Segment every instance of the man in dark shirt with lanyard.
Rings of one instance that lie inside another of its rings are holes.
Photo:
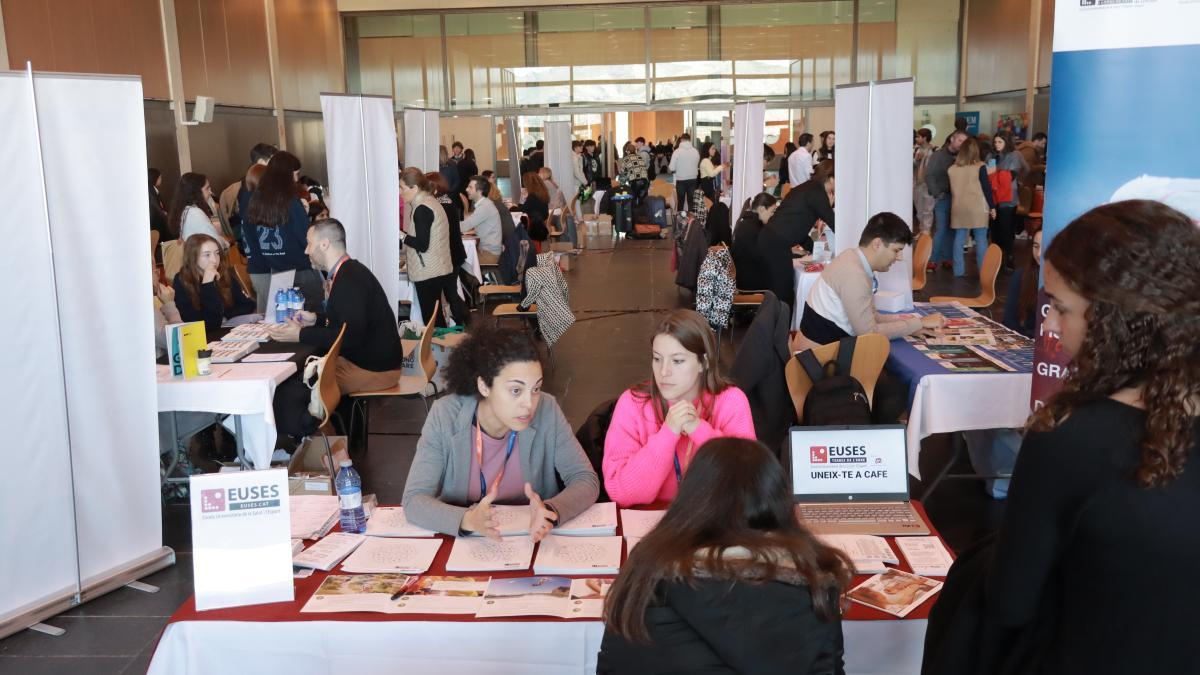
[[[401,375],[403,353],[396,320],[385,293],[368,267],[346,255],[345,229],[337,219],[323,219],[315,222],[308,228],[306,252],[315,268],[327,272],[325,300],[321,312],[300,312],[295,318],[271,328],[271,338],[281,342],[302,342],[327,353],[344,324],[346,329],[337,363],[333,365],[337,382],[343,394],[383,390],[397,385]]]

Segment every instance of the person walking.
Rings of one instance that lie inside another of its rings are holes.
[[[981,271],[988,243],[988,230],[990,219],[996,218],[996,211],[986,167],[979,159],[978,145],[973,142],[963,143],[956,157],[954,165],[947,169],[951,191],[951,210],[950,225],[954,232],[952,256],[954,274],[958,277],[965,277],[964,248],[968,235],[974,236],[978,267]]]

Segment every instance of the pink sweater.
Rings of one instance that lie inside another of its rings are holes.
[[[602,468],[607,492],[613,501],[623,507],[673,499],[678,490],[673,457],[678,456],[684,471],[691,458],[687,454],[689,446],[688,434],[675,434],[666,424],[658,425],[651,400],[636,399],[632,390],[626,390],[618,400],[606,435]],[[706,408],[712,410],[699,423],[690,437],[693,453],[709,440],[718,437],[756,438],[748,399],[738,387],[730,386],[714,398]]]

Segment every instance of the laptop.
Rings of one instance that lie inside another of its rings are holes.
[[[910,502],[905,427],[901,425],[794,427],[790,429],[790,471],[797,517],[814,534],[922,535],[930,534],[930,530]]]

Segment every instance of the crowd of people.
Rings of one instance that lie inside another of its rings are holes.
[[[584,451],[555,398],[545,391],[541,352],[526,334],[475,321],[444,367],[449,393],[434,402],[424,423],[404,491],[405,515],[412,524],[450,535],[500,536],[494,504],[526,505],[533,541],[594,504],[602,490],[621,507],[665,503],[663,519],[629,555],[607,598],[597,672],[843,672],[842,597],[855,570],[849,558],[812,535],[793,515],[792,494],[776,448],[765,446],[748,395],[722,372],[715,333],[706,318],[687,308],[670,311],[645,338],[646,376],[618,395],[598,458]],[[1031,418],[1008,492],[1009,503],[997,539],[965,552],[955,564],[930,620],[925,672],[1188,672],[1194,666],[1185,623],[1174,620],[1192,596],[1160,581],[1200,559],[1200,531],[1190,523],[1190,509],[1200,504],[1200,354],[1200,232],[1190,218],[1156,202],[1132,201],[1099,206],[1073,221],[1043,253],[1037,232],[1025,270],[1013,276],[1004,321],[1032,333],[1039,270],[1051,302],[1044,326],[1059,335],[1073,362],[1062,390]],[[154,224],[182,244],[182,266],[170,283],[154,287],[159,323],[199,319],[212,327],[262,307],[261,276],[294,270],[308,307],[270,330],[274,340],[307,343],[323,354],[345,330],[335,376],[344,393],[385,388],[398,380],[402,355],[396,317],[372,271],[346,254],[346,228],[328,215],[320,186],[303,183],[297,157],[257,145],[244,179],[228,188],[230,209],[214,203],[212,187],[202,174],[185,174],[167,210],[152,171],[149,202],[166,216]],[[787,158],[789,193],[781,200],[766,191],[751,198],[739,218],[732,245],[739,287],[772,290],[784,303],[806,303],[792,352],[871,332],[894,338],[938,330],[943,317],[895,318],[875,311],[875,274],[887,270],[913,241],[913,232],[896,213],[871,216],[856,245],[830,261],[807,298],[794,298],[791,256],[826,246],[835,232],[834,135],[803,136]],[[454,304],[462,234],[477,234],[482,255],[501,256],[516,229],[489,172],[479,172],[470,151],[455,143],[438,172],[401,171],[405,264],[424,312],[445,301],[454,319],[468,324],[468,309]],[[967,235],[1001,240],[1014,187],[1036,170],[1006,136],[981,141],[956,130],[939,150],[920,132],[913,168],[931,199],[929,227],[958,253],[944,252],[958,272]],[[705,197],[704,171],[720,170],[720,157],[682,137],[668,162],[684,203]],[[546,167],[530,165],[523,175],[521,208],[532,232],[563,195]],[[876,384],[874,421],[896,420],[908,396],[883,378]],[[630,184],[650,174],[642,143],[629,143],[619,169]],[[585,180],[597,171],[588,143],[579,144],[577,167]],[[249,284],[234,269],[237,255],[244,255]]]

